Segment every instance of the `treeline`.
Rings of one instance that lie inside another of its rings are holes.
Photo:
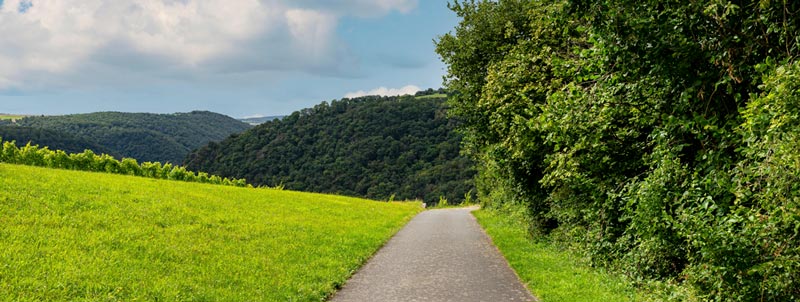
[[[213,143],[190,154],[185,163],[187,167],[229,177],[246,178],[255,185],[280,186],[293,190],[339,194],[385,200],[389,199],[404,200],[419,199],[429,203],[437,203],[441,197],[453,202],[463,201],[467,194],[473,194],[473,182],[474,170],[472,161],[458,153],[461,136],[454,131],[455,122],[446,117],[442,91],[430,90],[414,96],[386,97],[374,96],[337,100],[299,111],[280,120],[270,121],[219,143]]]
[[[4,141],[0,136],[0,143],[2,147],[0,154],[0,162],[5,163],[36,166],[42,167],[117,174],[137,176],[151,178],[203,183],[242,187],[250,186],[245,179],[230,179],[202,172],[195,173],[181,166],[174,166],[170,163],[162,164],[158,162],[146,162],[139,164],[135,159],[125,158],[118,160],[107,154],[96,155],[92,150],[86,150],[81,153],[67,153],[61,150],[51,150],[46,147],[42,148],[29,144],[17,148],[15,141]]]
[[[252,127],[250,125],[224,115],[205,111],[196,111],[187,113],[163,114],[106,112],[57,116],[30,116],[19,120],[13,125],[34,129],[40,129],[65,134],[65,137],[73,137],[85,142],[100,146],[115,156],[135,158],[139,161],[167,162],[179,165],[190,151],[214,141],[220,141],[235,133],[240,133]],[[15,137],[21,143],[28,142],[56,149],[56,147],[47,145],[48,141],[40,141],[35,137],[22,137],[19,132]]]
[[[800,62],[800,1],[541,1],[503,0],[499,1],[461,1],[450,5],[462,20],[455,30],[437,40],[437,51],[449,67],[445,86],[452,92],[450,113],[463,121],[466,151],[479,163],[479,198],[486,207],[526,206],[533,232],[581,250],[598,265],[614,268],[639,281],[664,280],[676,285],[665,297],[678,300],[725,301],[800,301]]]
[[[102,146],[97,143],[78,136],[63,132],[45,129],[28,127],[16,126],[0,126],[0,137],[8,141],[15,141],[21,144],[25,144],[29,142],[34,145],[45,146],[53,150],[62,150],[67,153],[79,153],[85,150],[92,150],[97,153],[103,153],[111,155],[117,158],[121,158],[122,156]]]

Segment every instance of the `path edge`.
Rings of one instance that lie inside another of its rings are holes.
[[[368,262],[374,258],[388,243],[390,241],[414,219],[414,218],[423,213],[430,210],[423,207],[422,206],[422,210],[418,212],[409,218],[404,224],[400,226],[383,242],[378,246],[372,254],[359,264],[358,263],[358,268],[354,270],[348,275],[343,283],[339,284],[338,283],[334,284],[334,291],[330,292],[322,301],[331,301],[344,287],[352,278],[354,276],[364,268]]]
[[[530,302],[539,302],[541,301],[533,292],[529,287],[527,283],[522,280],[515,269],[511,266],[505,254],[494,243],[493,239],[486,231],[474,215],[473,212],[478,210],[482,210],[482,207],[477,207],[469,211],[471,217],[480,228],[480,229],[483,234],[488,240],[491,246],[502,256],[506,266],[512,271],[519,282],[528,292],[534,300]]]

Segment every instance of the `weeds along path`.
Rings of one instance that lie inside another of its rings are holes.
[[[535,301],[535,299],[521,283],[515,274],[470,213],[474,208],[427,210],[414,218],[399,232],[357,273],[346,284],[330,301],[336,302],[358,301]]]

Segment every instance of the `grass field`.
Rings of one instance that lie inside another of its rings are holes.
[[[14,115],[0,114],[0,120],[13,120],[20,119],[26,116],[22,115]]]
[[[527,233],[525,226],[511,217],[487,209],[473,212],[479,222],[490,236],[495,244],[509,262],[511,266],[536,297],[543,302],[553,302],[638,301],[643,300],[634,289],[620,278],[602,272],[583,264],[576,256],[545,243],[532,241]]]
[[[321,301],[338,287],[391,236],[422,208],[416,203],[384,203],[344,197],[273,190],[230,187],[0,164],[0,301]]]
[[[414,97],[417,99],[421,99],[438,98],[445,98],[448,96],[445,94],[434,94],[430,95],[426,95]]]

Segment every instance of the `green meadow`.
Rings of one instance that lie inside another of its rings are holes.
[[[419,203],[386,203],[346,197],[265,189],[243,188],[142,178],[98,173],[80,172],[0,164],[0,301],[322,301],[339,286],[387,240],[421,209]]]
[[[13,120],[20,119],[26,116],[20,115],[14,115],[0,114],[0,120]]]
[[[586,262],[576,255],[545,241],[539,241],[532,239],[526,227],[518,217],[493,210],[481,210],[472,212],[484,229],[518,275],[536,297],[545,302],[579,302],[610,301],[620,302],[645,300],[644,293],[637,292],[633,287],[620,277],[589,266]]]
[[[442,93],[438,93],[436,94],[425,95],[414,97],[417,99],[423,99],[440,98],[447,98],[447,94]]]

